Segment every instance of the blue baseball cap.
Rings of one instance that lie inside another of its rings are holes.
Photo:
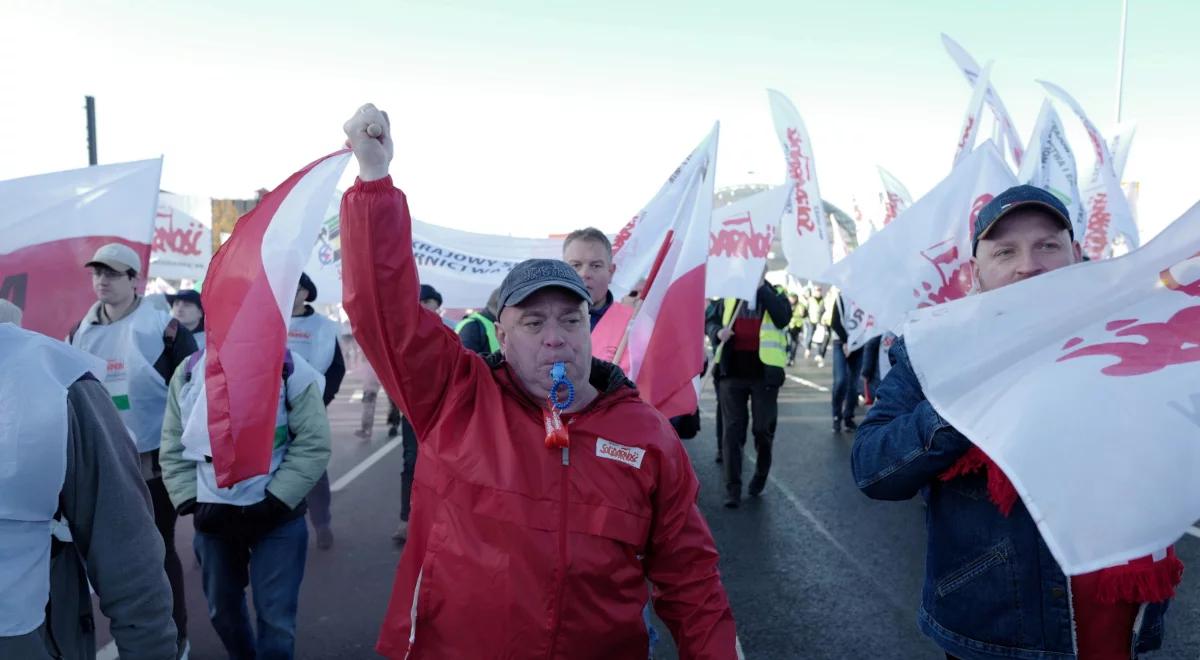
[[[1019,185],[1010,188],[1001,193],[988,202],[980,211],[976,218],[973,230],[972,254],[975,255],[980,240],[1005,216],[1018,209],[1035,207],[1046,212],[1048,216],[1058,220],[1074,239],[1073,227],[1067,208],[1057,196],[1047,190],[1031,185]]]

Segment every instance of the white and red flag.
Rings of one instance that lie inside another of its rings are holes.
[[[874,316],[873,334],[899,328],[908,312],[963,297],[974,287],[970,264],[974,221],[982,207],[996,195],[1015,184],[1017,180],[990,139],[977,148],[940,183],[894,221],[844,259],[835,264],[818,279],[836,284],[847,297]]]
[[[894,176],[882,167],[877,166],[882,182],[885,196],[885,213],[882,225],[887,226],[902,212],[912,205],[912,197],[906,187]]]
[[[912,315],[904,330],[908,351],[927,398],[940,415],[978,446],[1010,479],[1064,572],[1073,576],[1151,556],[1157,559],[1200,517],[1200,442],[1200,397],[1194,384],[1200,383],[1200,208],[1197,204],[1144,247],[1121,258],[1079,264]]]
[[[756,302],[757,292],[773,241],[778,234],[780,220],[791,195],[791,186],[783,185],[758,193],[712,212],[706,279],[706,293],[707,297],[734,298],[745,300],[752,308]]]
[[[159,193],[149,271],[149,277],[177,280],[188,279],[194,282],[203,280],[208,264],[212,256],[211,211],[212,199],[205,197],[180,195],[163,191]]]
[[[1085,232],[1086,219],[1079,191],[1075,157],[1068,143],[1060,120],[1050,101],[1044,98],[1026,153],[1025,159],[1018,174],[1018,181],[1045,189],[1058,197],[1069,211],[1075,238],[1082,242]]]
[[[1129,249],[1137,248],[1140,244],[1140,237],[1127,200],[1122,190],[1107,143],[1104,138],[1075,99],[1060,87],[1045,81],[1038,81],[1050,94],[1066,104],[1074,111],[1084,125],[1092,145],[1095,158],[1095,166],[1091,177],[1081,190],[1084,211],[1087,215],[1084,234],[1075,236],[1082,246],[1085,255],[1094,260],[1111,256],[1114,239],[1120,234]]]
[[[776,90],[768,90],[769,102],[776,131],[787,165],[787,179],[793,186],[790,207],[785,210],[780,226],[782,248],[788,263],[788,272],[798,279],[817,279],[832,262],[832,240],[830,220],[824,209],[817,180],[812,144],[803,121],[795,107],[786,96]]]
[[[1023,163],[1023,144],[1015,127],[995,87],[989,81],[985,98],[996,120],[1003,142],[997,141],[997,146],[1012,159],[1014,166],[1019,169]],[[982,69],[973,57],[960,45],[943,32],[941,36],[946,51],[964,75],[970,85],[976,86]]]
[[[668,417],[691,414],[698,406],[698,381],[704,362],[705,267],[709,248],[719,128],[718,123],[675,176],[682,193],[673,207],[662,211],[669,213],[666,243],[658,246],[656,259],[645,286],[645,296],[629,330],[630,376],[637,384],[642,398]],[[656,223],[662,219],[648,218]]]
[[[117,242],[131,247],[142,259],[140,284],[144,285],[154,232],[162,159],[155,159],[86,168],[0,181],[0,284],[0,295],[23,309],[23,327],[62,339],[96,300],[89,271],[83,266],[103,244]]]
[[[640,281],[647,277],[659,254],[660,249],[675,220],[677,211],[689,192],[690,182],[682,175],[696,159],[703,158],[707,141],[700,145],[682,161],[655,195],[617,234],[613,240],[613,262],[616,267],[611,283],[614,291],[625,292],[637,289]]]
[[[300,276],[316,241],[338,181],[349,160],[351,151],[342,149],[304,167],[262,198],[258,205],[238,221],[232,234],[213,257],[202,291],[206,330],[205,391],[209,435],[217,484],[227,488],[249,477],[268,473],[277,420],[276,406],[263,403],[278,400],[288,324]]]
[[[1136,133],[1137,123],[1132,121],[1123,123],[1116,128],[1109,145],[1109,150],[1112,157],[1114,172],[1119,181],[1122,177],[1133,139]]]

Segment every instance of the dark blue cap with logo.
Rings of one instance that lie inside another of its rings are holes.
[[[974,223],[972,254],[977,252],[979,241],[1005,216],[1018,209],[1033,207],[1045,211],[1048,216],[1058,220],[1074,239],[1073,227],[1067,208],[1057,196],[1041,188],[1030,185],[1019,185],[1010,188],[996,196],[981,209]]]
[[[501,284],[499,298],[499,311],[506,307],[519,304],[536,291],[549,287],[556,287],[564,289],[577,296],[583,301],[590,302],[591,298],[585,285],[575,270],[563,261],[551,259],[529,259],[518,264],[510,271]]]

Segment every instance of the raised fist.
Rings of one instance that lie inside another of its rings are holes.
[[[371,103],[360,107],[344,125],[344,130],[347,136],[346,144],[352,149],[360,168],[360,180],[371,181],[381,179],[388,175],[388,168],[394,152],[394,147],[390,130],[390,123],[387,113],[379,110]]]

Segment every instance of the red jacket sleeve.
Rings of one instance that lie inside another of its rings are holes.
[[[681,660],[732,660],[736,658],[736,633],[734,619],[718,570],[718,553],[711,533],[697,506],[698,483],[682,444],[677,440],[673,443],[675,451],[664,457],[654,502],[655,511],[650,544],[646,557],[647,576],[654,586],[654,610],[669,628],[676,643]]]
[[[453,383],[468,383],[475,377],[474,370],[484,365],[462,347],[458,338],[436,314],[422,307],[418,300],[420,283],[413,254],[411,218],[404,193],[393,186],[391,177],[369,182],[357,181],[343,196],[340,214],[344,302],[356,338],[388,394],[396,402],[423,441],[437,419]]]

